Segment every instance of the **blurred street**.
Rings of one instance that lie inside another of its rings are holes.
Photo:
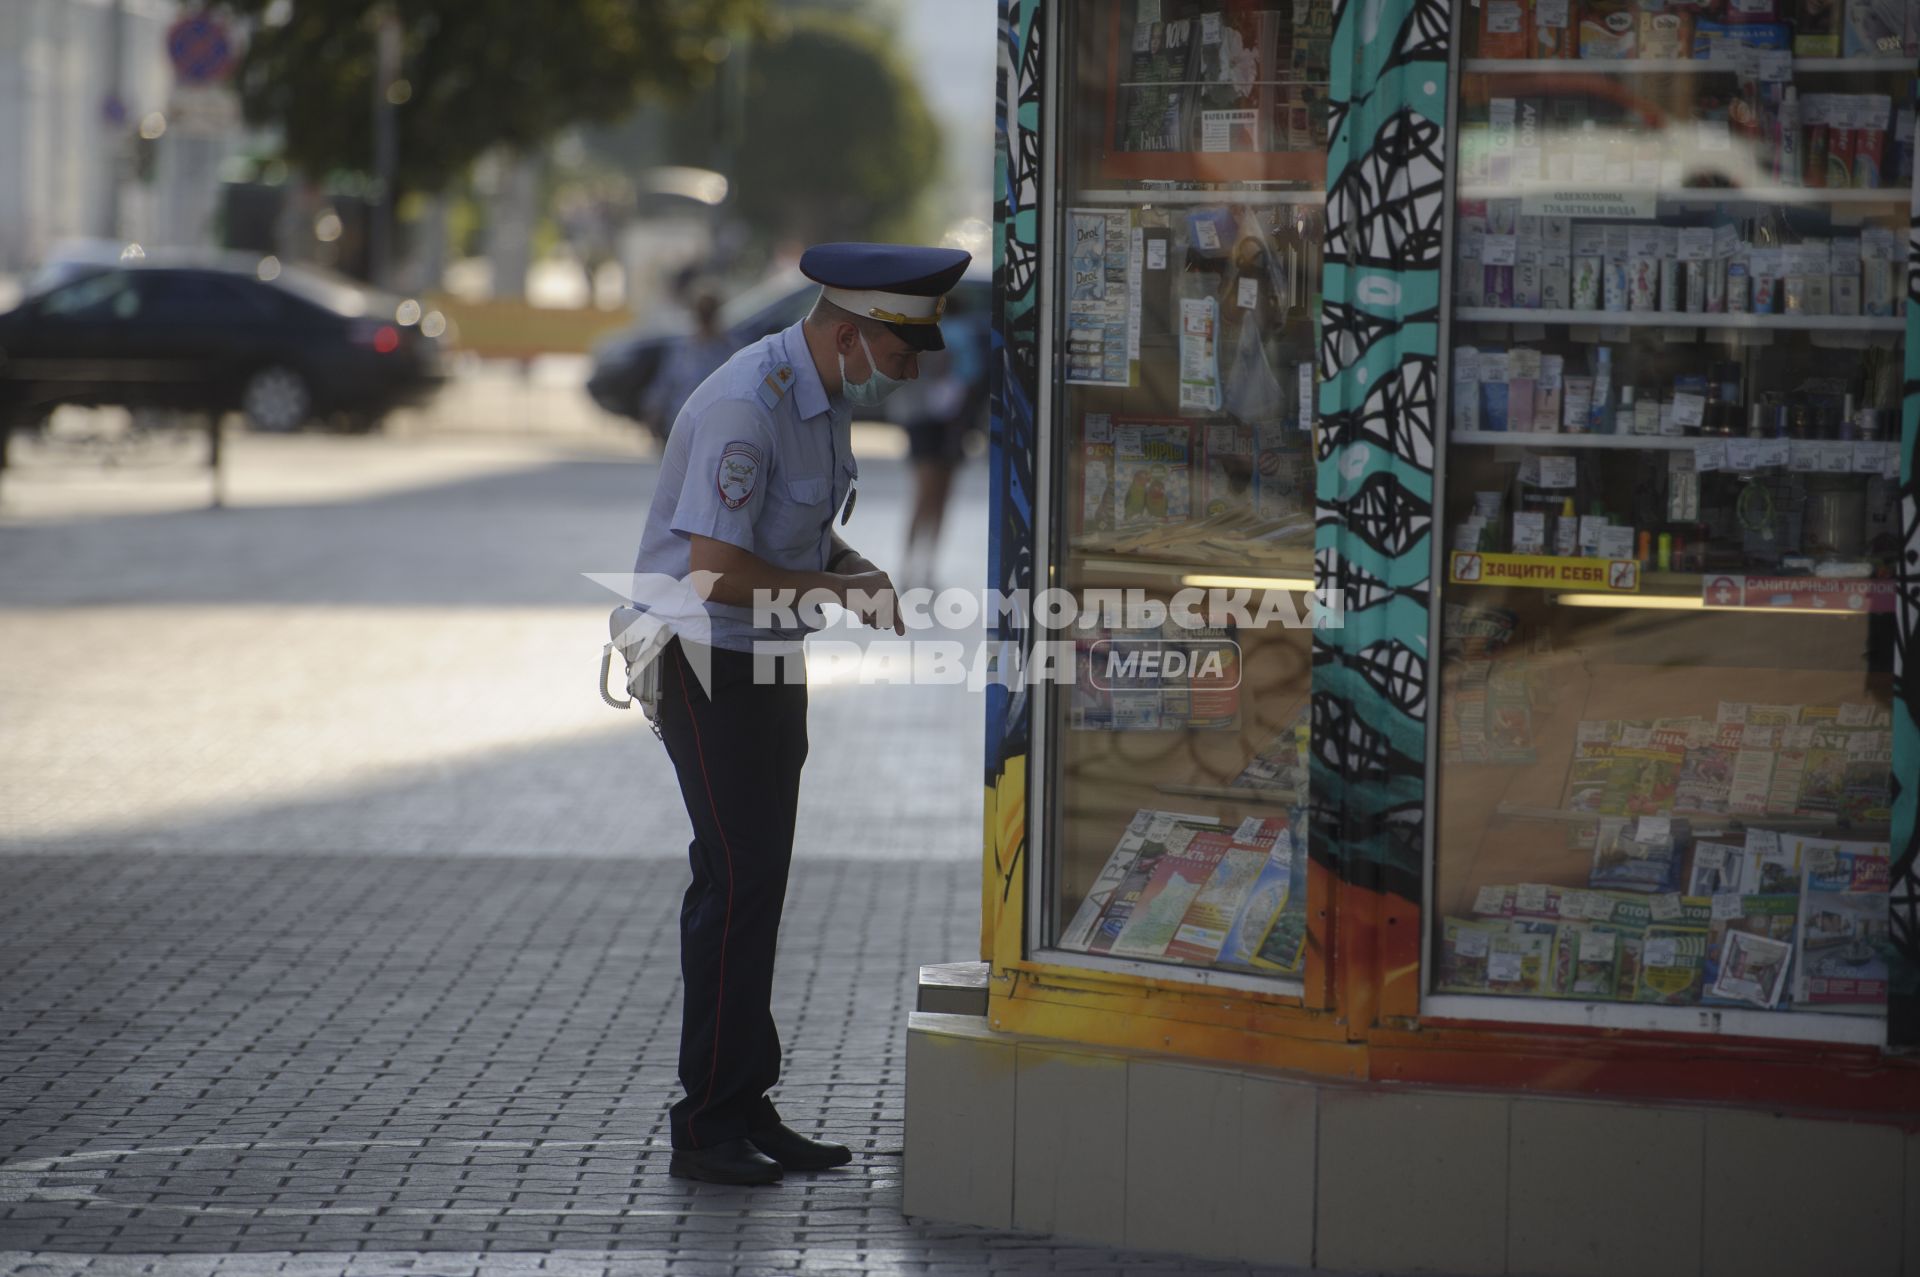
[[[651,447],[565,386],[487,370],[378,437],[229,435],[228,509],[205,510],[206,480],[189,464],[115,470],[25,447],[0,494],[0,801],[7,813],[0,867],[0,1273],[616,1273],[1236,1271],[905,1221],[898,1212],[905,1025],[918,964],[976,954],[982,709],[963,687],[815,686],[807,782],[776,997],[788,1055],[781,1100],[794,1125],[851,1141],[855,1166],[769,1190],[728,1190],[667,1179],[665,1115],[679,1028],[675,919],[689,833],[668,766],[637,714],[608,711],[592,689],[609,597],[580,572],[627,569],[652,482]],[[904,530],[907,475],[890,427],[862,428],[862,501],[849,535],[887,563]],[[977,586],[985,524],[984,466],[963,469],[940,576]]]

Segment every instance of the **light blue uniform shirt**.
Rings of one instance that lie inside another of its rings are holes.
[[[828,397],[809,353],[800,322],[738,351],[693,392],[671,426],[635,568],[636,575],[659,574],[679,580],[690,575],[690,536],[699,535],[736,545],[780,569],[823,572],[830,554],[833,522],[858,474],[850,443],[851,412],[843,399]],[[803,638],[807,627],[755,628],[752,608],[707,603],[712,646],[751,652],[756,642],[791,645]],[[688,638],[692,636],[661,608],[662,618]]]

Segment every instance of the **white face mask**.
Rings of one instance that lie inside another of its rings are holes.
[[[876,407],[895,391],[907,383],[903,380],[892,378],[880,371],[864,335],[857,334],[870,366],[870,375],[867,380],[856,383],[847,378],[845,353],[839,354],[839,366],[843,394],[851,404],[868,407]]]

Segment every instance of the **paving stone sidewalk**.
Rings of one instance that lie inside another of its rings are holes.
[[[599,705],[589,686],[605,604],[577,575],[628,557],[652,470],[630,456],[447,449],[430,440],[238,441],[241,509],[112,517],[37,514],[0,527],[0,705],[0,1226],[0,1273],[364,1277],[380,1274],[1225,1273],[1244,1269],[907,1220],[899,1214],[905,1025],[917,966],[977,952],[980,718],[978,699],[958,689],[820,688],[777,993],[788,1061],[779,1100],[796,1125],[853,1142],[853,1167],[756,1191],[689,1185],[664,1174],[679,1017],[675,915],[684,880],[685,819],[651,738]],[[903,525],[904,466],[863,463],[862,535],[884,547]],[[982,539],[985,501],[975,473],[950,532],[960,574]]]

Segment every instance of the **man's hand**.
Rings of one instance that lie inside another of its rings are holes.
[[[850,611],[854,611],[862,623],[876,629],[892,628],[897,635],[904,636],[906,632],[904,618],[900,608],[895,587],[886,573],[874,568],[863,559],[855,558],[847,566],[861,568],[865,570],[838,574],[838,593]]]

